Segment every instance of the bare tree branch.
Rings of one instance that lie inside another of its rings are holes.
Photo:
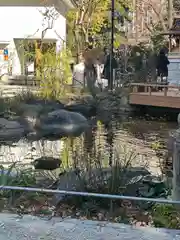
[[[144,3],[152,9],[156,16],[156,19],[158,19],[163,29],[163,31],[167,31],[167,27],[164,19],[165,13],[165,11],[164,4],[163,4],[159,7],[158,8],[156,3],[151,0],[143,0]]]

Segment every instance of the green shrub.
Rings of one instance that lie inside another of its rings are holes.
[[[72,84],[72,74],[70,66],[71,55],[68,49],[64,49],[58,54],[51,50],[42,55],[38,71],[40,72],[36,75],[39,75],[41,79],[40,84],[40,94],[43,98],[52,99],[58,99],[61,97],[66,95],[66,94],[69,90],[69,86],[73,85]]]
[[[23,187],[27,187],[35,185],[36,181],[35,176],[32,170],[33,169],[21,169],[15,165],[17,164],[15,163],[14,163],[7,168],[6,168],[1,165],[0,168],[0,185],[3,186],[14,186]],[[12,190],[3,190],[3,187],[0,192],[0,195],[5,197],[8,196],[11,191]],[[19,191],[15,191],[13,192],[17,192]]]
[[[165,204],[157,204],[153,207],[152,214],[152,219],[155,227],[160,227],[174,229],[180,229],[180,214],[178,210],[177,212],[177,208],[175,205]]]

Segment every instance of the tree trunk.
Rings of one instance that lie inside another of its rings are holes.
[[[168,0],[168,25],[170,29],[172,27],[172,23],[173,19],[172,20],[173,14],[173,0]]]

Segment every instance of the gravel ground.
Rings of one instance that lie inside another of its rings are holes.
[[[152,240],[156,239],[161,240],[180,240],[180,231],[172,230],[149,228],[151,227],[143,228],[135,228],[131,226],[127,225],[111,223],[91,221],[87,220],[66,219],[62,220],[61,218],[54,218],[50,220],[41,219],[37,217],[34,217],[27,215],[20,219],[14,214],[5,214],[0,214],[0,239],[3,240],[40,240],[74,240],[86,240],[114,240],[118,239],[125,240]]]

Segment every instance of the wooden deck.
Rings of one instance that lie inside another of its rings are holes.
[[[180,109],[180,87],[178,86],[173,86],[163,85],[153,84],[133,83],[131,85],[131,89],[129,97],[129,103],[132,105],[142,105],[146,106],[163,107]],[[160,91],[159,88],[163,88]]]

